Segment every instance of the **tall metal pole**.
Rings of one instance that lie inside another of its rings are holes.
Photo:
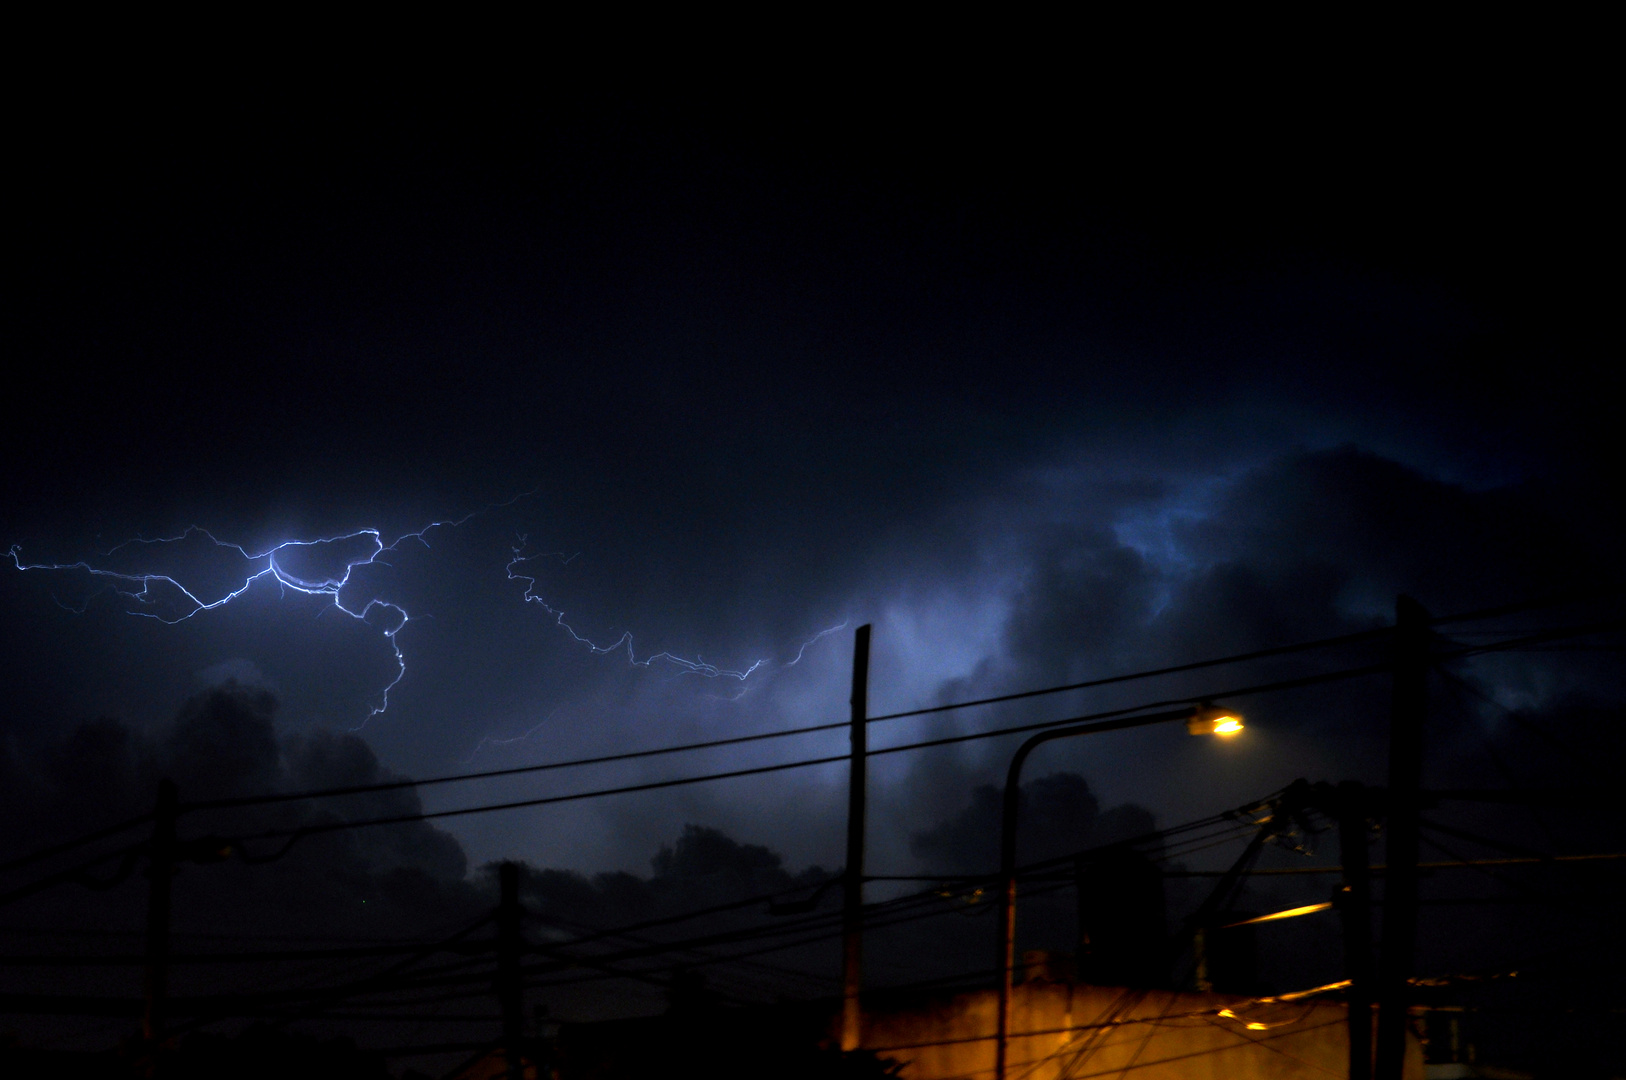
[[[1010,763],[1003,795],[1000,844],[1000,947],[996,966],[1002,971],[998,997],[994,1080],[1006,1080],[1006,1071],[1015,953],[1016,845],[1020,792],[1020,774],[1027,758],[1037,746],[1052,740],[1192,718],[1198,710],[1190,706],[1170,711],[1042,731],[1030,737],[1017,750]]]
[[[1372,1080],[1372,1028],[1371,1024],[1372,974],[1370,908],[1371,904],[1366,789],[1357,781],[1343,781],[1338,788],[1338,812],[1340,831],[1340,852],[1344,881],[1339,903],[1344,933],[1345,970],[1350,982],[1348,997],[1349,1080]]]
[[[164,779],[158,783],[153,830],[149,844],[149,891],[145,945],[144,1000],[142,1036],[149,1053],[156,1055],[163,1035],[169,959],[171,900],[171,888],[176,856],[176,820],[178,813],[178,788],[172,780]]]
[[[865,624],[856,629],[854,649],[851,702],[851,751],[843,916],[843,1001],[841,1047],[845,1052],[859,1049],[862,1036],[861,988],[862,984],[862,920],[866,792],[867,780],[867,691],[871,625]]]
[[[508,1080],[523,1080],[522,1025],[523,992],[520,969],[522,942],[518,864],[504,861],[499,870],[500,900],[497,916],[497,990],[502,1018],[502,1030]]]
[[[1420,791],[1429,660],[1428,612],[1414,599],[1402,595],[1397,599],[1388,787],[1389,805],[1383,921],[1377,993],[1379,1015],[1374,1076],[1379,1080],[1401,1080],[1408,1022],[1408,981],[1413,971],[1418,908],[1418,857],[1420,837]]]

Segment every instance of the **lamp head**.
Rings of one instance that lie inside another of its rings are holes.
[[[1197,709],[1187,721],[1188,732],[1193,735],[1213,735],[1228,737],[1236,735],[1244,729],[1243,719],[1240,713],[1233,710],[1214,707],[1206,704]]]

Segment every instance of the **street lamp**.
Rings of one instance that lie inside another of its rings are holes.
[[[1030,753],[1041,744],[1059,739],[1175,721],[1184,719],[1189,734],[1231,737],[1244,730],[1240,713],[1215,707],[1205,702],[1199,705],[1161,712],[1042,731],[1027,739],[1017,750],[1011,761],[1003,794],[1000,847],[1001,902],[999,967],[1001,971],[998,1005],[994,1080],[1005,1080],[1015,945],[1016,854],[1015,847],[1018,814],[1020,773]]]
[[[1194,711],[1186,720],[1188,733],[1194,735],[1215,735],[1223,737],[1232,737],[1241,732],[1244,727],[1242,716],[1233,710],[1217,708],[1205,703]]]

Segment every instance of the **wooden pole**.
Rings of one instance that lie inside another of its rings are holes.
[[[1429,614],[1416,600],[1402,595],[1397,599],[1388,793],[1389,802],[1383,920],[1377,992],[1379,1014],[1374,1076],[1379,1080],[1401,1080],[1408,1027],[1408,983],[1414,964],[1419,890],[1417,865],[1420,839],[1420,792],[1429,659]]]
[[[523,943],[521,931],[521,913],[518,894],[519,877],[517,863],[503,862],[499,870],[500,902],[497,914],[498,961],[497,990],[502,1018],[502,1030],[508,1080],[523,1080],[522,1012],[523,1000],[520,966]]]
[[[170,944],[171,888],[176,856],[176,820],[178,813],[178,788],[172,780],[164,779],[159,782],[155,807],[153,831],[149,844],[149,893],[145,944],[144,1001],[142,1036],[149,1053],[156,1055],[163,1036]]]
[[[1344,934],[1345,972],[1350,981],[1348,996],[1349,1080],[1372,1080],[1372,975],[1367,800],[1365,786],[1355,781],[1344,781],[1339,785],[1337,809],[1340,829],[1340,853],[1344,880],[1339,902]]]
[[[843,919],[843,1001],[841,1046],[844,1051],[858,1050],[862,1037],[861,989],[862,983],[862,920],[867,762],[867,691],[871,626],[867,623],[857,628],[854,648],[851,701],[851,749]]]

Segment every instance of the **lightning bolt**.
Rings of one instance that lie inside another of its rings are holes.
[[[126,541],[103,553],[103,560],[175,546],[183,559],[203,549],[242,561],[241,580],[223,591],[210,594],[200,586],[187,587],[172,573],[116,569],[83,560],[67,563],[24,563],[20,545],[12,545],[7,554],[18,571],[80,571],[126,603],[126,612],[173,625],[228,605],[266,578],[275,581],[281,591],[329,598],[332,609],[374,626],[382,615],[381,633],[391,648],[397,668],[362,724],[387,710],[390,694],[406,673],[406,659],[397,637],[411,621],[411,614],[399,603],[377,597],[347,599],[346,590],[358,585],[366,568],[390,565],[383,557],[410,539],[430,547],[427,535],[431,529],[461,525],[470,515],[457,520],[437,521],[385,543],[379,530],[368,528],[312,540],[286,540],[262,551],[252,552],[240,544],[220,539],[207,529],[192,525],[176,536]],[[85,612],[91,597],[77,608],[56,601],[70,611]]]
[[[809,648],[823,638],[844,629],[848,626],[848,620],[844,620],[839,624],[828,628],[817,633],[813,637],[802,643],[795,657],[783,666],[787,667],[793,666],[801,660]]]
[[[100,554],[96,561],[24,562],[21,545],[13,544],[6,554],[18,571],[82,573],[96,586],[77,607],[52,597],[64,609],[83,615],[95,596],[112,593],[130,613],[172,626],[228,605],[264,580],[274,581],[281,592],[326,598],[332,610],[379,628],[394,657],[396,669],[356,731],[389,708],[390,694],[406,675],[407,662],[398,637],[414,617],[402,603],[379,596],[373,569],[393,566],[386,557],[411,540],[431,549],[429,533],[438,528],[455,528],[484,513],[507,507],[534,494],[533,490],[454,519],[438,520],[384,542],[382,531],[370,527],[313,539],[288,539],[256,552],[194,524],[174,536],[130,539]],[[524,601],[541,606],[560,629],[598,655],[624,651],[630,665],[648,668],[661,661],[689,674],[744,681],[770,661],[758,660],[743,669],[722,668],[699,657],[691,660],[665,651],[638,657],[631,632],[604,646],[578,633],[537,591],[537,576],[521,570],[537,559],[556,558],[566,566],[577,556],[562,553],[526,554],[522,535],[506,567],[508,579],[525,583]],[[848,625],[844,622],[804,641],[786,668],[799,662],[813,644]],[[506,745],[527,739],[540,725],[513,739],[483,738],[474,753],[487,743]]]
[[[489,745],[498,747],[507,746],[526,741],[534,734],[552,720],[559,710],[556,708],[535,725],[528,729],[520,735],[507,738],[501,738],[494,736],[482,736],[468,757],[460,763],[465,766],[472,765],[482,749]]]
[[[430,549],[429,531],[439,528],[455,528],[480,515],[515,504],[536,494],[534,489],[452,519],[436,520],[385,543],[380,530],[371,527],[314,539],[290,539],[253,554],[242,545],[220,539],[209,530],[193,524],[178,535],[153,539],[138,537],[114,546],[100,556],[104,560],[175,547],[179,558],[208,562],[207,555],[234,557],[244,563],[235,573],[223,568],[220,575],[239,582],[206,599],[180,582],[175,574],[116,569],[82,560],[69,563],[23,563],[20,545],[13,544],[7,554],[18,571],[80,571],[101,584],[125,602],[128,613],[174,625],[231,603],[264,579],[274,580],[285,597],[288,590],[330,599],[332,609],[373,626],[376,612],[384,615],[381,631],[393,654],[397,669],[356,731],[389,708],[389,695],[406,674],[406,659],[397,637],[413,618],[403,605],[374,596],[346,601],[345,591],[355,585],[358,593],[368,568],[392,565],[383,557],[411,539]],[[53,596],[59,605],[82,615],[95,593],[76,609]]]
[[[635,653],[633,633],[626,631],[616,640],[607,644],[599,644],[577,632],[565,619],[565,611],[550,605],[537,591],[537,576],[516,570],[537,559],[563,557],[556,553],[527,555],[523,552],[528,538],[521,534],[516,545],[511,549],[513,557],[507,565],[508,579],[525,583],[523,601],[539,605],[552,618],[553,622],[575,641],[586,646],[594,654],[608,654],[624,651],[630,664],[647,668],[659,661],[669,663],[688,673],[714,678],[732,678],[742,682],[768,661],[760,658],[743,670],[721,668],[698,657],[692,660],[667,652],[651,653],[640,660]]]
[[[504,738],[493,735],[481,736],[467,759],[461,761],[464,766],[471,765],[486,747],[501,748],[525,742],[555,718],[559,710],[555,708],[539,722],[518,735]],[[639,663],[646,667],[656,659],[666,659],[703,675],[714,671],[719,675],[744,677],[761,666],[766,661],[759,661],[743,673],[720,671],[707,665],[682,660],[667,654],[656,654]],[[800,644],[794,657],[779,666],[787,668],[795,665],[802,660],[808,649],[822,639],[847,627],[850,621],[845,621],[820,631]],[[566,556],[561,553],[549,553],[530,556],[531,559],[556,557],[566,564],[576,555]],[[737,703],[748,691],[743,685],[733,694],[723,699]],[[606,648],[600,648],[587,641],[589,647],[600,653],[613,651],[622,647],[619,641]],[[510,568],[510,578],[534,582],[530,576],[512,574],[512,562]],[[554,613],[555,609],[543,605],[545,610]],[[579,642],[585,640],[573,634]]]

